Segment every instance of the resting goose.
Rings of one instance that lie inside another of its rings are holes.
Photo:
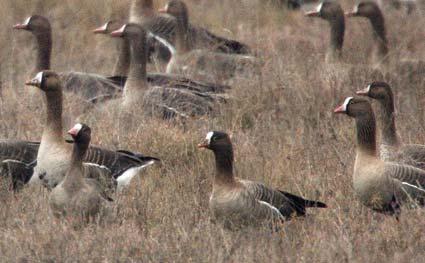
[[[354,166],[353,181],[354,189],[361,202],[365,205],[377,211],[398,216],[400,212],[400,205],[414,201],[421,205],[425,205],[425,171],[411,166],[389,162],[384,162],[378,157],[379,153],[376,147],[375,121],[375,117],[370,104],[367,100],[356,98],[348,97],[341,106],[337,107],[334,111],[336,113],[344,113],[355,119],[357,130],[357,144],[356,157]]]
[[[315,10],[307,12],[305,15],[311,17],[318,17],[328,21],[331,28],[330,33],[330,45],[326,57],[326,62],[338,62],[341,58],[342,50],[344,38],[345,26],[345,22],[344,13],[339,3],[337,2],[330,2],[326,1],[321,3],[317,6]]]
[[[380,110],[382,122],[380,153],[381,159],[388,161],[395,161],[411,165],[425,170],[425,146],[416,144],[403,144],[396,131],[394,103],[394,96],[389,84],[385,82],[373,82],[364,89],[356,92],[356,94],[369,97],[378,101],[380,105]]]
[[[204,84],[200,85],[191,85],[191,82],[187,85],[173,84],[161,84],[151,87],[147,81],[146,64],[146,31],[139,25],[130,23],[111,33],[111,36],[116,37],[125,38],[130,42],[131,54],[130,71],[124,89],[123,108],[133,110],[138,107],[142,106],[147,113],[160,113],[161,117],[168,118],[177,115],[186,117],[193,115],[200,115],[207,114],[213,111],[215,103],[222,99],[221,95],[214,92],[222,92],[224,89],[216,85],[212,86]]]
[[[373,64],[386,64],[388,57],[388,44],[385,25],[385,20],[383,15],[379,7],[376,3],[372,2],[361,2],[354,7],[353,11],[345,13],[347,17],[364,17],[369,19],[371,25],[373,30],[373,36],[375,45],[373,48],[371,60]]]
[[[36,165],[36,159],[39,146],[39,142],[35,142],[12,140],[0,140],[0,176],[7,177],[11,178],[11,184],[10,188],[13,190],[19,190],[21,186],[27,183],[30,179],[32,175],[34,166]]]
[[[162,86],[179,88],[193,90],[193,91],[202,92],[222,93],[231,87],[222,85],[197,81],[179,75],[162,73],[154,73],[150,72],[146,73],[147,83],[154,86]],[[124,85],[129,73],[131,57],[129,37],[122,37],[118,61],[114,70],[114,79]],[[109,34],[113,32],[112,28],[120,29],[115,21],[108,21],[108,22],[92,31],[97,34]]]
[[[99,101],[99,98],[106,99],[114,97],[121,91],[122,87],[120,87],[115,83],[107,78],[99,75],[79,72],[66,72],[60,74],[64,84],[64,90],[78,94],[80,96],[88,102],[95,102]],[[35,67],[35,72],[38,72],[50,69],[50,62],[52,46],[52,32],[50,23],[47,18],[39,15],[34,15],[29,17],[22,23],[14,25],[13,29],[30,31],[35,36],[37,44],[37,59]]]
[[[213,82],[219,82],[227,80],[238,75],[244,75],[252,73],[258,74],[260,63],[255,57],[246,55],[230,54],[225,54],[212,51],[205,49],[193,49],[190,40],[189,21],[187,8],[184,2],[177,0],[172,0],[159,12],[167,13],[175,17],[177,22],[176,29],[176,36],[175,47],[164,39],[160,39],[160,37],[156,36],[157,39],[167,45],[172,53],[172,57],[167,66],[166,73],[172,73],[181,74],[199,79],[207,80]]]
[[[44,93],[46,100],[46,120],[38,153],[37,158],[37,164],[34,170],[33,180],[41,179],[44,185],[49,188],[53,188],[61,182],[70,165],[72,145],[65,142],[62,132],[62,88],[60,79],[57,73],[47,70],[38,73],[35,78],[25,84],[37,87]],[[84,159],[87,169],[98,170],[100,175],[105,174],[105,170],[110,172],[110,176],[104,180],[108,183],[114,178],[118,180],[118,188],[126,184],[145,167],[152,164],[160,159],[145,156],[126,151],[111,151],[97,147],[90,147]]]
[[[272,189],[261,183],[236,178],[233,174],[233,151],[232,144],[228,135],[224,132],[212,131],[207,134],[204,141],[197,146],[208,149],[214,152],[216,167],[216,173],[213,182],[213,189],[210,198],[209,204],[211,212],[216,219],[232,226],[236,226],[240,224],[260,223],[271,219],[284,220],[289,219],[293,216],[305,216],[307,207],[316,207],[325,208],[327,204],[317,201],[311,201],[283,191]]]
[[[107,201],[113,201],[103,191],[97,180],[89,178],[83,166],[83,160],[87,152],[91,138],[91,131],[89,127],[83,124],[77,124],[72,128],[68,132],[74,140],[71,157],[70,165],[62,182],[56,187],[52,191],[50,195],[50,206],[53,213],[56,217],[65,217],[82,218],[88,221],[98,215],[104,210]]]
[[[129,22],[140,24],[146,29],[166,40],[173,44],[176,32],[176,20],[172,16],[155,12],[153,5],[153,0],[133,0],[131,5]],[[237,54],[248,54],[250,51],[248,46],[235,40],[230,40],[216,35],[210,32],[205,28],[189,25],[190,37],[190,41],[194,48],[204,48],[214,50],[219,52]],[[164,49],[163,46],[159,46],[159,58],[166,62],[170,59],[170,54],[168,49]]]

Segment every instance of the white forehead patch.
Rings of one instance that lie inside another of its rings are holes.
[[[317,7],[316,11],[317,9],[317,13],[318,11],[320,13],[323,6],[323,2],[321,2]]]
[[[370,92],[371,86],[371,84],[369,84],[366,89],[367,92]]]
[[[349,103],[353,98],[354,97],[347,97],[344,102],[343,105],[343,111],[347,111],[347,106]]]
[[[118,32],[123,33],[125,30],[127,26],[127,24],[124,24],[118,31]]]
[[[27,26],[27,24],[28,26],[30,22],[32,17],[31,16],[29,17],[24,21],[23,25]]]
[[[34,79],[35,80],[39,83],[41,83],[43,78],[43,74],[45,74],[41,71],[39,72],[38,72]]]
[[[353,13],[357,13],[358,11],[358,5],[355,5],[353,9]]]
[[[105,23],[100,29],[106,31],[110,23],[110,21],[109,21]]]
[[[76,123],[72,129],[74,129],[78,132],[77,133],[82,129],[82,124],[78,123],[77,124]]]
[[[206,136],[206,141],[207,139],[208,144],[210,144],[212,136],[214,135],[214,132],[210,131],[211,132],[208,132]]]

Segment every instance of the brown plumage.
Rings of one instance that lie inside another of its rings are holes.
[[[166,12],[176,18],[176,34],[175,47],[169,43],[164,43],[171,49],[172,57],[167,66],[167,73],[174,73],[181,74],[195,78],[213,82],[226,80],[237,75],[260,74],[260,63],[255,57],[246,55],[230,54],[221,53],[206,49],[194,49],[190,39],[190,27],[187,7],[184,2],[177,0],[172,0],[160,12]]]
[[[40,179],[48,188],[53,188],[61,182],[70,165],[72,145],[64,141],[62,130],[62,87],[60,78],[55,72],[46,70],[38,73],[34,79],[25,84],[38,87],[44,93],[46,100],[46,120],[39,149],[37,156],[37,164],[34,170],[33,181]],[[97,170],[103,181],[109,185],[114,186],[116,178],[120,183],[120,177],[128,177],[129,173],[133,175],[139,170],[159,159],[151,157],[146,157],[142,155],[126,151],[112,151],[96,147],[90,147],[84,158],[85,165],[92,175],[94,174],[93,170]]]
[[[380,105],[379,113],[380,113],[382,122],[381,127],[381,136],[380,155],[382,160],[408,164],[425,170],[425,146],[416,144],[404,144],[397,133],[395,121],[395,115],[394,96],[389,84],[385,82],[373,82],[366,88],[357,92],[358,95],[367,96],[378,101]]]
[[[229,137],[225,132],[212,131],[207,134],[206,138],[198,147],[210,149],[214,152],[216,167],[216,172],[213,183],[213,190],[210,197],[210,209],[213,215],[217,220],[222,221],[227,225],[239,225],[263,223],[272,221],[289,219],[293,216],[303,216],[306,212],[306,208],[311,207],[326,207],[326,205],[318,201],[311,201],[283,191],[272,189],[261,183],[240,179],[233,176],[233,148]]]
[[[97,74],[78,72],[64,72],[59,74],[64,84],[64,90],[78,94],[82,98],[89,102],[96,103],[100,97],[104,98],[102,100],[113,98],[119,93],[121,89],[117,84],[105,77]],[[14,28],[20,30],[25,30],[30,32],[35,36],[37,45],[37,57],[34,74],[43,70],[50,70],[52,43],[52,31],[50,23],[48,19],[39,15],[33,15],[25,20],[25,22],[15,25]]]
[[[353,180],[354,189],[358,197],[363,204],[377,211],[392,214],[399,215],[400,211],[400,205],[411,204],[412,206],[425,204],[425,171],[411,166],[395,163],[382,161],[379,157],[379,153],[376,147],[375,121],[375,117],[370,104],[367,100],[349,97],[344,102],[342,105],[335,109],[335,113],[344,113],[355,119],[357,130],[357,143],[356,158],[354,167]]]
[[[388,60],[388,43],[385,24],[385,20],[383,15],[378,5],[374,2],[369,1],[367,2],[362,2],[356,5],[352,11],[346,13],[346,17],[364,17],[369,20],[373,30],[374,45],[371,58],[371,62],[374,64],[385,64]]]
[[[177,21],[174,17],[166,14],[156,12],[153,8],[153,0],[133,0],[130,10],[129,22],[140,24],[147,30],[157,35],[171,43],[174,43],[175,38]],[[230,40],[216,35],[204,28],[189,24],[189,35],[192,48],[197,48],[208,49],[224,53],[241,54],[246,54],[250,52],[249,47],[244,44],[234,40]],[[170,51],[162,45],[155,45],[158,51],[158,58],[163,61],[168,62],[171,57]]]
[[[131,56],[130,69],[124,89],[123,107],[133,111],[137,108],[143,107],[143,112],[147,113],[158,114],[162,117],[167,118],[177,115],[186,117],[194,115],[202,115],[210,113],[214,110],[215,103],[221,101],[223,97],[219,93],[224,91],[225,86],[210,84],[200,84],[200,82],[188,82],[184,83],[184,78],[172,75],[167,75],[169,80],[175,79],[177,83],[171,82],[158,83],[155,87],[150,86],[147,80],[146,65],[146,31],[139,25],[130,23],[111,33],[112,37],[120,37],[128,40],[131,48]]]
[[[329,22],[330,28],[330,39],[329,48],[326,57],[326,62],[338,62],[341,58],[345,29],[345,22],[344,13],[339,3],[337,2],[328,2],[326,1],[316,6],[315,10],[307,12],[305,15],[309,17],[319,17]]]
[[[91,137],[91,130],[87,125],[81,124],[76,124],[68,133],[72,136],[74,140],[71,157],[71,163],[66,173],[64,180],[56,187],[52,191],[50,195],[50,206],[54,215],[59,218],[63,216],[76,218],[80,217],[87,221],[92,218],[98,215],[103,211],[106,212],[106,201],[112,201],[112,199],[106,195],[102,188],[96,180],[89,178],[85,176],[91,177],[83,167],[83,159],[88,149]]]

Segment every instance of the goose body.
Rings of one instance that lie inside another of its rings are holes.
[[[27,83],[27,85],[36,86],[45,93],[47,110],[46,121],[37,157],[37,164],[34,170],[33,181],[41,179],[44,185],[50,188],[53,188],[60,183],[63,179],[67,170],[69,169],[72,151],[72,145],[66,142],[63,137],[62,130],[62,92],[61,81],[58,75],[52,71],[43,71],[38,73],[36,77]],[[130,169],[136,167],[144,167],[148,164],[152,164],[159,159],[152,157],[144,157],[143,155],[125,151],[112,151],[92,146],[87,151],[83,159],[85,169],[90,171],[97,170],[99,175],[107,178],[101,179],[109,185],[114,185],[114,180],[125,173]],[[89,174],[96,174],[92,172]]]
[[[413,144],[404,144],[397,133],[395,121],[395,115],[394,96],[389,84],[385,82],[373,82],[364,89],[357,92],[358,95],[367,96],[378,101],[379,103],[379,110],[382,121],[380,153],[381,159],[385,161],[395,161],[395,162],[408,164],[417,167],[421,169],[425,169],[425,145]]]
[[[351,117],[355,118],[357,129],[357,145],[356,156],[353,175],[353,183],[354,189],[358,197],[363,204],[377,211],[385,213],[399,215],[401,205],[425,205],[425,171],[411,166],[390,162],[386,162],[380,159],[376,148],[375,119],[370,103],[366,100],[348,97],[342,105],[335,109],[335,113],[344,113]]]
[[[143,107],[144,112],[150,114],[158,114],[166,119],[177,115],[184,117],[195,115],[202,115],[207,114],[213,111],[215,103],[222,99],[219,93],[224,91],[225,86],[214,85],[193,81],[183,77],[172,75],[164,75],[158,74],[149,76],[152,78],[157,77],[158,85],[152,87],[148,81],[146,70],[146,33],[142,27],[136,24],[129,23],[110,34],[114,37],[120,37],[128,40],[131,48],[131,60],[129,72],[124,88],[123,101],[123,107],[133,111],[135,107]]]
[[[99,101],[99,98],[108,99],[115,97],[123,89],[118,84],[103,76],[97,74],[78,72],[63,72],[59,74],[63,82],[64,90],[77,94],[82,98],[88,102],[95,102]],[[52,32],[50,23],[47,18],[39,15],[34,15],[27,18],[23,23],[14,25],[14,28],[20,30],[25,30],[30,32],[35,36],[37,43],[37,60],[34,72],[39,72],[43,70],[50,70],[50,61],[52,46]]]
[[[239,225],[254,224],[268,222],[276,222],[291,218],[293,216],[301,216],[305,215],[307,207],[327,207],[324,203],[317,201],[310,201],[289,193],[270,188],[261,183],[237,178],[233,176],[233,151],[229,136],[226,133],[214,131],[207,134],[206,139],[197,147],[207,148],[214,152],[216,163],[216,173],[213,183],[213,189],[210,198],[209,204],[212,215],[218,220],[231,225]]]
[[[74,143],[71,155],[71,164],[66,173],[64,180],[56,187],[52,191],[50,195],[50,206],[54,215],[57,217],[67,216],[78,217],[82,217],[87,220],[88,220],[99,214],[105,206],[105,203],[112,200],[104,193],[101,187],[96,180],[87,177],[91,177],[83,167],[83,159],[89,146],[91,134],[90,128],[83,124],[76,124],[69,132],[74,139]]]
[[[167,73],[183,74],[187,76],[192,76],[201,79],[211,81],[226,80],[237,75],[252,73],[259,73],[259,69],[260,63],[255,57],[247,55],[231,54],[225,54],[206,49],[197,49],[192,47],[190,40],[190,33],[188,11],[184,2],[178,0],[174,0],[169,2],[161,12],[166,12],[175,17],[177,22],[176,29],[176,40],[175,47],[165,39],[160,41],[170,48],[172,56],[167,66]]]
[[[10,177],[12,183],[11,188],[14,190],[18,190],[22,185],[27,183],[30,179],[33,173],[33,169],[36,164],[36,159],[39,146],[39,142],[35,142],[12,140],[0,140],[0,175],[6,177]]]

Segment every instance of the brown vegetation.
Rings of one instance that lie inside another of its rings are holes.
[[[116,197],[116,207],[112,222],[105,225],[93,224],[84,228],[75,228],[68,222],[56,221],[49,211],[47,191],[37,187],[28,187],[16,194],[0,194],[0,257],[2,262],[120,261],[235,262],[332,262],[352,261],[357,262],[420,262],[425,256],[425,210],[404,210],[399,223],[393,218],[377,214],[362,206],[355,197],[351,186],[355,143],[354,123],[351,119],[333,115],[332,109],[345,98],[374,80],[385,80],[392,84],[396,98],[398,128],[406,143],[425,143],[424,108],[424,73],[419,77],[396,69],[398,59],[425,59],[424,16],[405,17],[403,12],[389,9],[386,14],[393,70],[379,79],[365,63],[371,41],[368,22],[363,19],[348,20],[342,64],[328,65],[323,63],[328,42],[328,26],[325,21],[307,18],[298,12],[291,13],[266,5],[257,9],[253,1],[226,1],[188,0],[192,21],[201,23],[217,33],[244,41],[254,48],[265,62],[262,79],[236,81],[231,91],[232,101],[222,106],[219,115],[214,118],[194,119],[178,125],[135,115],[131,130],[119,129],[120,122],[114,109],[101,113],[97,110],[83,119],[92,128],[92,142],[111,149],[128,149],[160,157],[163,165],[154,167],[137,179],[128,191]],[[0,108],[0,137],[40,140],[44,108],[40,94],[23,84],[31,75],[34,62],[33,38],[30,33],[14,32],[11,27],[35,12],[46,16],[51,20],[54,33],[53,69],[60,71],[73,70],[110,74],[115,62],[116,40],[94,35],[90,31],[112,17],[124,17],[127,12],[128,1],[99,0],[31,1],[0,0],[1,6],[0,50],[2,94]],[[236,152],[236,174],[242,178],[263,181],[269,185],[309,198],[327,202],[329,209],[309,209],[307,218],[288,221],[281,232],[271,233],[265,229],[249,229],[239,232],[229,232],[211,223],[208,202],[214,166],[212,154],[197,150],[196,145],[210,129],[221,130],[231,133]],[[65,110],[67,114],[65,128],[69,128],[79,113],[79,100],[67,95]],[[341,1],[345,10],[351,9],[355,1]]]

